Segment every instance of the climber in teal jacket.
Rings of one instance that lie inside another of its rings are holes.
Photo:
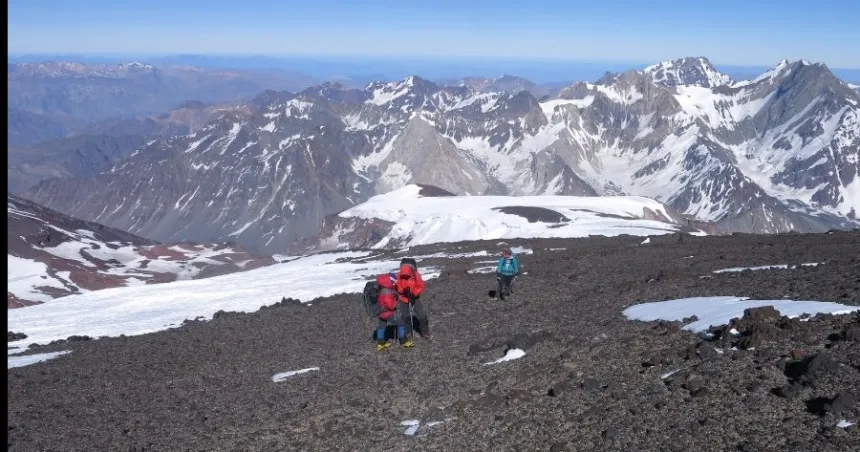
[[[510,295],[511,291],[511,285],[515,277],[519,275],[520,267],[518,259],[513,254],[509,248],[506,248],[498,262],[496,270],[496,278],[499,286],[498,293],[501,300],[505,300],[505,296]]]

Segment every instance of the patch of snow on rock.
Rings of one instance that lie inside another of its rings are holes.
[[[747,297],[724,296],[714,297],[694,297],[658,302],[644,303],[631,306],[624,310],[623,314],[630,320],[651,321],[663,320],[668,321],[678,321],[695,316],[699,320],[684,325],[683,329],[696,333],[706,332],[711,326],[727,324],[733,318],[741,318],[745,309],[767,306],[772,306],[782,315],[790,317],[797,317],[805,314],[814,315],[819,313],[830,314],[847,314],[860,310],[860,307],[844,305],[831,302],[783,300],[751,300]]]
[[[289,371],[281,373],[275,374],[272,378],[273,382],[280,382],[285,380],[293,376],[313,371],[318,371],[321,369],[318,367],[313,367],[297,370]]]
[[[746,270],[750,270],[755,271],[760,270],[781,269],[798,268],[796,267],[790,267],[786,264],[781,264],[779,265],[771,265],[751,267],[736,267],[714,270],[713,273],[720,273],[741,272]],[[803,263],[798,266],[804,267],[817,266],[821,263]]]
[[[70,351],[60,351],[56,352],[44,353],[21,356],[9,356],[8,359],[7,369],[26,366],[49,360],[72,352]]]
[[[851,422],[844,419],[842,419],[837,423],[836,427],[842,428],[846,428],[856,424],[853,422]]]
[[[400,425],[407,427],[403,434],[410,436],[414,436],[417,432],[420,426],[420,421],[415,419],[408,420],[402,421]]]
[[[526,354],[524,350],[518,349],[509,349],[503,357],[491,362],[484,363],[484,365],[492,365],[504,362],[509,361],[515,360],[524,357]]]

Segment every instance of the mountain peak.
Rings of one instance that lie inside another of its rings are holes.
[[[814,63],[802,58],[798,60],[793,61],[786,58],[783,58],[775,65],[771,67],[771,70],[780,70],[789,67],[814,66],[827,66],[822,63]]]
[[[508,74],[502,74],[502,75],[494,79],[493,82],[500,83],[518,83],[535,84],[527,79],[519,76]]]
[[[692,85],[710,88],[727,85],[733,83],[730,77],[718,71],[706,57],[687,57],[678,59],[664,61],[646,68],[641,72],[652,77],[654,84],[664,86]]]
[[[826,65],[822,63],[812,63],[805,59],[793,61],[784,58],[775,65],[751,81],[745,81],[734,84],[735,87],[740,87],[752,83],[758,83],[764,81],[768,83],[774,83],[785,78],[792,74],[806,74],[805,77],[823,77],[838,80],[832,73]]]
[[[296,96],[289,91],[268,89],[253,98],[250,102],[254,107],[256,109],[262,109],[276,105],[282,104]]]

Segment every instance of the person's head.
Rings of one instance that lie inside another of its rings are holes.
[[[409,279],[413,277],[414,275],[414,271],[412,267],[408,264],[403,264],[401,265],[399,273],[399,278],[404,279]]]
[[[509,248],[505,248],[502,253],[502,256],[507,259],[512,257],[512,253],[510,249]]]
[[[385,274],[381,274],[377,276],[377,284],[382,288],[392,288],[395,286],[396,280],[392,279],[389,275]]]

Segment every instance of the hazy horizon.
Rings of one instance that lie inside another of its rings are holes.
[[[538,84],[596,80],[608,72],[622,72],[628,70],[638,70],[655,63],[673,58],[651,61],[596,61],[518,58],[422,56],[350,55],[227,54],[161,53],[8,53],[7,63],[62,61],[75,61],[96,64],[112,64],[135,61],[156,65],[189,65],[212,68],[244,70],[284,70],[328,80],[340,78],[379,79],[400,79],[412,74],[434,80],[469,77],[496,77],[504,75],[520,76]],[[709,59],[717,69],[736,79],[755,76],[778,63],[779,60],[756,65],[741,65],[723,64]],[[860,82],[860,69],[832,67],[827,65],[834,74],[848,82]],[[687,57],[696,57],[708,55],[687,55]]]

